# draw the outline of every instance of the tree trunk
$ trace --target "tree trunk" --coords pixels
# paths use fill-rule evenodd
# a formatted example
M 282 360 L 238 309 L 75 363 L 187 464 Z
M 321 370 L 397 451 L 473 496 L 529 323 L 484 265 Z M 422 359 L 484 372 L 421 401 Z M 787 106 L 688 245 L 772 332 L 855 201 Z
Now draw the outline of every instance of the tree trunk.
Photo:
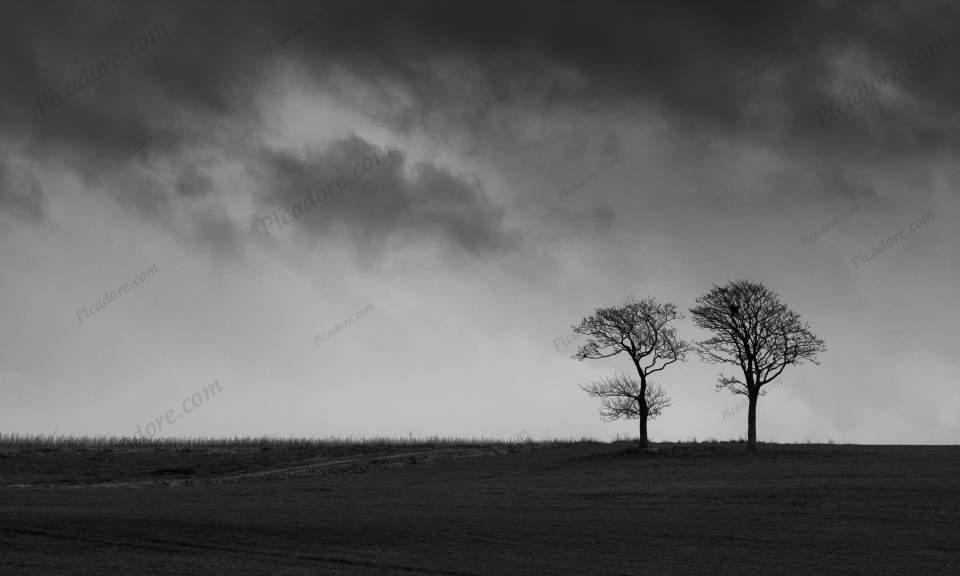
M 641 386 L 640 395 L 634 399 L 637 401 L 639 411 L 639 449 L 644 450 L 648 449 L 647 419 L 649 412 L 649 408 L 646 403 L 646 377 L 641 373 Z
M 759 390 L 756 392 L 750 392 L 748 395 L 749 402 L 748 415 L 748 446 L 751 451 L 756 451 L 756 413 L 757 403 L 759 396 Z
M 648 447 L 647 422 L 647 418 L 645 414 L 642 414 L 639 419 L 639 448 L 645 451 Z
M 647 386 L 646 375 L 639 365 L 635 362 L 641 381 L 640 392 L 639 396 L 635 398 L 638 404 L 640 420 L 639 425 L 639 448 L 645 451 L 648 447 L 647 424 L 647 417 L 649 413 L 649 408 L 646 403 L 646 392 Z

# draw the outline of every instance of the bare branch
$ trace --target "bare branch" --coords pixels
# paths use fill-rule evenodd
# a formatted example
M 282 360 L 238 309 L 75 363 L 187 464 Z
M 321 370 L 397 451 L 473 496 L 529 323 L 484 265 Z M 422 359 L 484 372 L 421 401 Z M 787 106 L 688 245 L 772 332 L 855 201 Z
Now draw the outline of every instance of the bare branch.
M 748 390 L 744 382 L 738 378 L 734 377 L 728 377 L 722 374 L 721 373 L 716 386 L 716 390 L 728 390 L 732 393 L 748 396 Z
M 605 420 L 646 418 L 652 420 L 661 414 L 663 410 L 671 405 L 670 398 L 662 388 L 650 381 L 644 386 L 635 379 L 624 375 L 618 375 L 585 385 L 580 386 L 589 396 L 601 399 L 601 417 Z

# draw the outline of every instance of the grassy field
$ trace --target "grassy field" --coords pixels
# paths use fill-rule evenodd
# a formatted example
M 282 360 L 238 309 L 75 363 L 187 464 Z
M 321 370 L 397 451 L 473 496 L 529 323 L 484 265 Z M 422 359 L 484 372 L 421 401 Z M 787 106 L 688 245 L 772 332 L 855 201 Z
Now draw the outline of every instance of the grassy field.
M 509 443 L 482 440 L 336 441 L 229 439 L 217 441 L 152 442 L 62 438 L 58 440 L 0 437 L 0 575 L 92 574 L 455 574 L 459 575 L 544 574 L 909 574 L 941 576 L 960 574 L 960 447 L 809 445 L 762 445 L 759 454 L 749 454 L 742 444 L 658 444 L 651 453 L 638 453 L 630 444 L 581 442 Z

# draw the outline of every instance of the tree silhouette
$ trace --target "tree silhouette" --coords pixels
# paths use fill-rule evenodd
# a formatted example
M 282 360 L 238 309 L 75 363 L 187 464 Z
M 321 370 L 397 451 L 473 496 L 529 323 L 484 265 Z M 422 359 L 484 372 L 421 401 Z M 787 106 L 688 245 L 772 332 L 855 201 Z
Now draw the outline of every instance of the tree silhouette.
M 641 428 L 645 428 L 645 422 L 654 419 L 661 414 L 664 409 L 670 406 L 670 398 L 661 387 L 648 380 L 646 389 L 642 390 L 639 382 L 635 379 L 625 375 L 621 375 L 613 377 L 605 378 L 597 382 L 580 386 L 589 396 L 601 399 L 601 418 L 606 421 L 613 421 L 619 419 L 639 419 Z
M 717 285 L 696 300 L 698 305 L 690 310 L 692 319 L 697 326 L 713 332 L 713 336 L 697 343 L 696 350 L 705 362 L 731 364 L 741 369 L 743 378 L 720 375 L 717 390 L 726 389 L 733 393 L 748 396 L 748 442 L 751 450 L 756 450 L 756 407 L 759 396 L 764 395 L 763 387 L 780 376 L 786 366 L 801 363 L 804 359 L 819 365 L 817 354 L 826 351 L 824 342 L 813 334 L 806 323 L 802 322 L 799 315 L 781 302 L 778 294 L 761 284 L 743 280 L 738 280 L 721 287 Z
M 686 353 L 691 347 L 689 343 L 678 338 L 675 329 L 668 324 L 683 317 L 673 303 L 659 304 L 652 297 L 638 301 L 632 298 L 622 305 L 597 309 L 593 314 L 581 320 L 580 324 L 572 327 L 574 332 L 586 336 L 587 340 L 572 357 L 577 360 L 609 358 L 624 353 L 630 358 L 639 376 L 639 393 L 636 397 L 640 405 L 639 410 L 641 414 L 651 414 L 647 404 L 648 376 L 678 361 L 685 360 Z M 641 416 L 639 424 L 640 432 L 639 446 L 643 449 L 648 448 L 647 419 Z

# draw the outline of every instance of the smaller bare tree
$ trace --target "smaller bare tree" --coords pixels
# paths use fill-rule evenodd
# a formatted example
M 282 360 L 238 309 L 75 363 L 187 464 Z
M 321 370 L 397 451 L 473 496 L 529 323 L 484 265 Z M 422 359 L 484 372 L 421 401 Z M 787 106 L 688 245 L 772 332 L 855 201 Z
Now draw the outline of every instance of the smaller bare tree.
M 648 380 L 645 388 L 638 381 L 625 375 L 605 378 L 597 382 L 580 386 L 590 397 L 601 398 L 601 418 L 606 421 L 613 421 L 619 419 L 639 419 L 640 434 L 639 446 L 646 449 L 646 424 L 648 420 L 654 420 L 663 410 L 671 405 L 669 396 L 662 388 Z
M 633 364 L 639 377 L 639 400 L 642 405 L 646 396 L 645 391 L 650 375 L 663 370 L 673 363 L 685 360 L 685 356 L 691 345 L 677 336 L 676 329 L 669 324 L 684 317 L 673 303 L 661 304 L 651 297 L 639 301 L 633 298 L 618 306 L 595 309 L 595 313 L 581 320 L 580 324 L 572 327 L 574 332 L 587 337 L 587 341 L 579 347 L 573 358 L 578 360 L 610 358 L 625 353 Z M 640 448 L 647 448 L 646 418 L 640 418 Z

